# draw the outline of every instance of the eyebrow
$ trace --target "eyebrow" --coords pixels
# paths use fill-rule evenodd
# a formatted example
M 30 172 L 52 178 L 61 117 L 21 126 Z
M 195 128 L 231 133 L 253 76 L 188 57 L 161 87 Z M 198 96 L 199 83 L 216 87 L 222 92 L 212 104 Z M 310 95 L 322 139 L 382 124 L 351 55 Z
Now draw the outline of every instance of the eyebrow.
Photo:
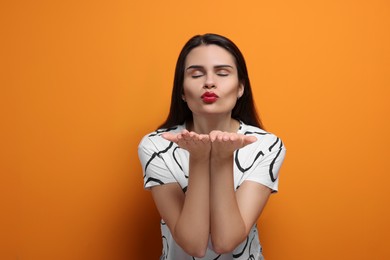
M 186 69 L 186 70 L 193 69 L 204 69 L 204 66 L 198 65 L 192 65 L 187 68 Z M 214 66 L 214 68 L 233 68 L 233 66 L 229 65 L 218 65 Z

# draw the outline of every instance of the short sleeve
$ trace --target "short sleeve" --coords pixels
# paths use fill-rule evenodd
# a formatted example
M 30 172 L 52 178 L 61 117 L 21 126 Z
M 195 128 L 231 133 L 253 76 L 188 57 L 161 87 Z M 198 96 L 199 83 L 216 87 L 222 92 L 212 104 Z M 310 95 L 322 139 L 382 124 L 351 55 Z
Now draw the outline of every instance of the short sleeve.
M 176 182 L 176 180 L 167 166 L 163 158 L 162 154 L 168 151 L 174 143 L 168 141 L 164 142 L 164 146 L 157 148 L 155 144 L 151 141 L 150 137 L 145 136 L 141 141 L 138 147 L 138 153 L 139 159 L 142 165 L 143 173 L 144 188 L 148 189 L 154 186 L 169 183 Z
M 279 176 L 279 172 L 285 157 L 286 149 L 281 139 L 271 134 L 264 137 L 255 148 L 250 152 L 249 161 L 251 163 L 250 167 L 248 166 L 244 175 L 243 181 L 247 180 L 256 182 L 264 185 L 270 188 L 274 192 L 278 192 Z

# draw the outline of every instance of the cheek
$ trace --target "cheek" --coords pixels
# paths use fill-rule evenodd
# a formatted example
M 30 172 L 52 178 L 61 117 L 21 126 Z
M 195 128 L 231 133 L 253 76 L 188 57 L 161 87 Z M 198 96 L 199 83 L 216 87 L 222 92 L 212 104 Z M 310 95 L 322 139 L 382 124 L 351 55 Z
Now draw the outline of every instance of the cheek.
M 236 97 L 236 98 L 240 95 L 241 91 L 240 85 L 238 84 L 232 84 L 229 89 L 227 93 L 230 97 L 230 95 Z
M 195 87 L 197 86 L 191 86 L 184 84 L 183 87 L 183 91 L 184 95 L 188 100 L 188 98 L 192 98 L 200 94 L 195 91 L 197 89 L 199 89 Z

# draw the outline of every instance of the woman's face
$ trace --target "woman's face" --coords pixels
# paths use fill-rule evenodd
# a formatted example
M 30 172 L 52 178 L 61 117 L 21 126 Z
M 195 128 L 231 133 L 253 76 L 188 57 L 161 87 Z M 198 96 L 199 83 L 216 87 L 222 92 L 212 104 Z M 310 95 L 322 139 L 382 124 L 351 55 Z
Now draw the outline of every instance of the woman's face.
M 195 48 L 187 55 L 185 65 L 184 80 L 183 85 L 184 91 L 183 98 L 187 103 L 194 116 L 197 115 L 205 115 L 230 114 L 235 105 L 238 98 L 243 94 L 244 86 L 239 82 L 237 69 L 234 57 L 225 49 L 216 45 L 202 45 Z

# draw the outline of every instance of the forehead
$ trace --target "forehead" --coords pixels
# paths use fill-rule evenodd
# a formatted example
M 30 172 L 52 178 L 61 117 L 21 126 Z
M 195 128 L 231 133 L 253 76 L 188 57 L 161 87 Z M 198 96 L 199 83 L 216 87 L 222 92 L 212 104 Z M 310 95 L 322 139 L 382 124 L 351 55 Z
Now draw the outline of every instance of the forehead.
M 235 59 L 232 54 L 231 54 L 225 49 L 216 45 L 213 44 L 209 45 L 202 45 L 195 48 L 190 51 L 186 58 L 186 62 L 185 63 L 186 67 L 193 65 L 209 66 L 222 65 L 229 65 L 235 67 Z

